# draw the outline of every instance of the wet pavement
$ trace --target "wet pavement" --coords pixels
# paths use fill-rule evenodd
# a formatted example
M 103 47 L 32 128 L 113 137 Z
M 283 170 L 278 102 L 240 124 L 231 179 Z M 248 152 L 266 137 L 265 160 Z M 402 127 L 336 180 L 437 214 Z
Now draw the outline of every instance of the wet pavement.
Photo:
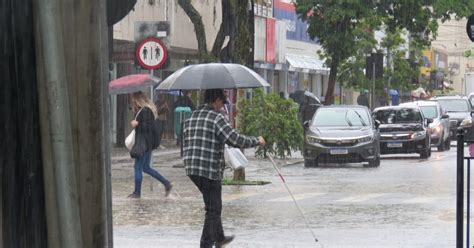
M 250 162 L 246 172 L 247 180 L 264 180 L 272 183 L 260 186 L 223 186 L 223 223 L 226 234 L 236 234 L 236 239 L 227 247 L 453 247 L 455 243 L 455 147 L 448 152 L 434 152 L 429 160 L 420 160 L 417 155 L 383 156 L 380 168 L 365 168 L 359 164 L 350 164 L 341 166 L 331 165 L 307 169 L 303 167 L 301 154 L 297 153 L 290 159 L 277 161 L 284 177 L 319 242 L 315 242 L 313 237 L 269 160 L 254 158 L 252 150 L 245 150 Z M 125 196 L 133 191 L 133 161 L 128 158 L 125 150 L 115 149 L 113 153 L 112 175 L 114 234 L 114 247 L 198 247 L 203 220 L 204 210 L 200 193 L 184 174 L 178 148 L 174 146 L 154 152 L 154 168 L 174 183 L 174 188 L 170 196 L 165 199 L 163 185 L 147 176 L 143 178 L 142 199 L 130 199 Z M 233 172 L 226 169 L 226 176 L 231 177 Z

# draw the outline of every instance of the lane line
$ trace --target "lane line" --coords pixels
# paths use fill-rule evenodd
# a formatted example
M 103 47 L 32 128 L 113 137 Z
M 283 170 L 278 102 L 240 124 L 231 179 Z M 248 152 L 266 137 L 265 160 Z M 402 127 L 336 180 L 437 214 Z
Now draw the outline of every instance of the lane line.
M 297 201 L 309 198 L 311 198 L 327 194 L 328 193 L 304 193 L 300 194 L 295 194 L 294 196 Z M 282 197 L 269 200 L 267 201 L 272 202 L 291 202 L 292 200 L 291 196 L 285 196 L 287 197 Z
M 371 194 L 366 194 L 354 196 L 343 198 L 336 201 L 338 202 L 361 202 L 370 200 L 384 195 L 388 195 L 385 193 L 373 193 Z

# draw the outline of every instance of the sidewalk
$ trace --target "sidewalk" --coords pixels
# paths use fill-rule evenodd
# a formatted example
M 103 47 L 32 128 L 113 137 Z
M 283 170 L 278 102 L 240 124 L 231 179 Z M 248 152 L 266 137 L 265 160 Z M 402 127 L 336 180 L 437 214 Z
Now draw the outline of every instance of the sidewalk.
M 159 149 L 154 150 L 153 155 L 153 161 L 158 161 L 165 157 L 168 159 L 171 158 L 175 160 L 181 160 L 180 151 L 180 147 L 175 144 L 175 140 L 163 140 L 162 144 Z M 131 158 L 129 152 L 126 148 L 122 147 L 111 147 L 111 164 L 113 165 L 119 163 L 126 163 L 128 162 L 133 163 L 133 158 Z M 288 165 L 303 162 L 303 157 L 301 152 L 297 151 L 292 153 L 292 157 L 284 159 L 276 159 L 278 164 Z M 255 148 L 245 149 L 245 155 L 249 161 L 258 161 L 258 160 L 270 162 L 269 159 L 259 158 L 255 157 Z
M 133 191 L 134 183 L 134 174 L 133 170 L 134 162 L 126 148 L 112 148 L 111 153 L 114 245 L 119 248 L 150 247 L 198 247 L 204 212 L 202 198 L 199 192 L 185 173 L 179 147 L 172 141 L 163 143 L 165 149 L 158 149 L 153 152 L 153 160 L 152 167 L 174 184 L 170 197 L 164 197 L 164 188 L 162 184 L 145 174 L 142 186 L 142 197 L 138 199 L 126 198 Z M 227 186 L 223 188 L 226 230 L 230 233 L 238 233 L 238 239 L 229 247 L 266 247 L 264 246 L 246 244 L 246 235 L 253 235 L 253 231 L 248 231 L 238 228 L 241 211 L 247 209 L 241 207 L 237 198 L 255 195 L 262 190 L 272 192 L 276 189 L 281 189 L 282 185 L 269 159 L 255 158 L 255 149 L 246 149 L 245 154 L 250 162 L 246 169 L 246 179 L 273 182 L 264 186 Z M 301 153 L 297 151 L 291 159 L 275 159 L 279 167 L 290 166 L 302 161 Z M 232 178 L 234 172 L 230 169 L 226 169 L 223 174 L 227 178 Z M 267 245 L 273 239 L 262 237 Z M 247 217 L 253 214 L 243 214 Z M 295 245 L 293 239 L 290 244 Z M 298 247 L 306 247 L 302 245 Z

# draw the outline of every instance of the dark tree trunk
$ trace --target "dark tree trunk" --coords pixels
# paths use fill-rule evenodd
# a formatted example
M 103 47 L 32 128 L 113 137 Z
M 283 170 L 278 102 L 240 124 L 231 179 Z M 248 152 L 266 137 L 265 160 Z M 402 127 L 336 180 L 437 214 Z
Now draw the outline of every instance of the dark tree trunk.
M 335 85 L 338 67 L 339 65 L 339 60 L 337 59 L 333 59 L 331 62 L 330 69 L 330 73 L 328 81 L 328 87 L 325 96 L 325 100 L 324 104 L 327 105 L 333 104 L 334 102 L 334 95 L 333 97 Z
M 178 0 L 178 3 L 185 12 L 190 19 L 194 26 L 195 30 L 196 37 L 198 45 L 198 53 L 200 60 L 200 62 L 207 62 L 208 58 L 207 57 L 208 53 L 206 39 L 205 29 L 202 20 L 202 18 L 198 11 L 192 6 L 191 1 L 192 0 Z
M 213 45 L 212 54 L 222 62 L 232 62 L 231 53 L 234 41 L 230 38 L 224 49 L 223 48 L 225 37 L 234 38 L 235 36 L 235 16 L 234 12 L 235 0 L 222 0 L 222 22 L 218 33 Z
M 0 232 L 0 247 L 48 247 L 46 221 L 41 149 L 37 83 L 35 61 L 34 37 L 32 7 L 32 1 L 16 0 L 0 1 L 0 43 L 2 47 L 0 51 L 0 80 L 2 88 L 0 92 L 0 108 L 2 115 L 1 133 L 3 138 L 1 143 L 0 170 Z

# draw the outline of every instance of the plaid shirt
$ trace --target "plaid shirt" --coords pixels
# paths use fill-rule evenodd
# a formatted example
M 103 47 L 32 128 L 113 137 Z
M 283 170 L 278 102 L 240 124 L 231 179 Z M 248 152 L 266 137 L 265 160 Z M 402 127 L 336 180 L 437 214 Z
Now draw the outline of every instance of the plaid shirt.
M 232 128 L 227 120 L 221 113 L 217 112 L 209 105 L 205 105 L 201 108 L 194 111 L 191 115 L 184 123 L 184 164 L 186 175 L 190 175 L 201 176 L 213 180 L 222 180 L 223 176 L 224 162 L 223 154 L 224 150 L 224 143 L 234 147 L 243 148 L 253 147 L 258 145 L 258 139 L 255 137 L 251 137 L 239 134 Z

